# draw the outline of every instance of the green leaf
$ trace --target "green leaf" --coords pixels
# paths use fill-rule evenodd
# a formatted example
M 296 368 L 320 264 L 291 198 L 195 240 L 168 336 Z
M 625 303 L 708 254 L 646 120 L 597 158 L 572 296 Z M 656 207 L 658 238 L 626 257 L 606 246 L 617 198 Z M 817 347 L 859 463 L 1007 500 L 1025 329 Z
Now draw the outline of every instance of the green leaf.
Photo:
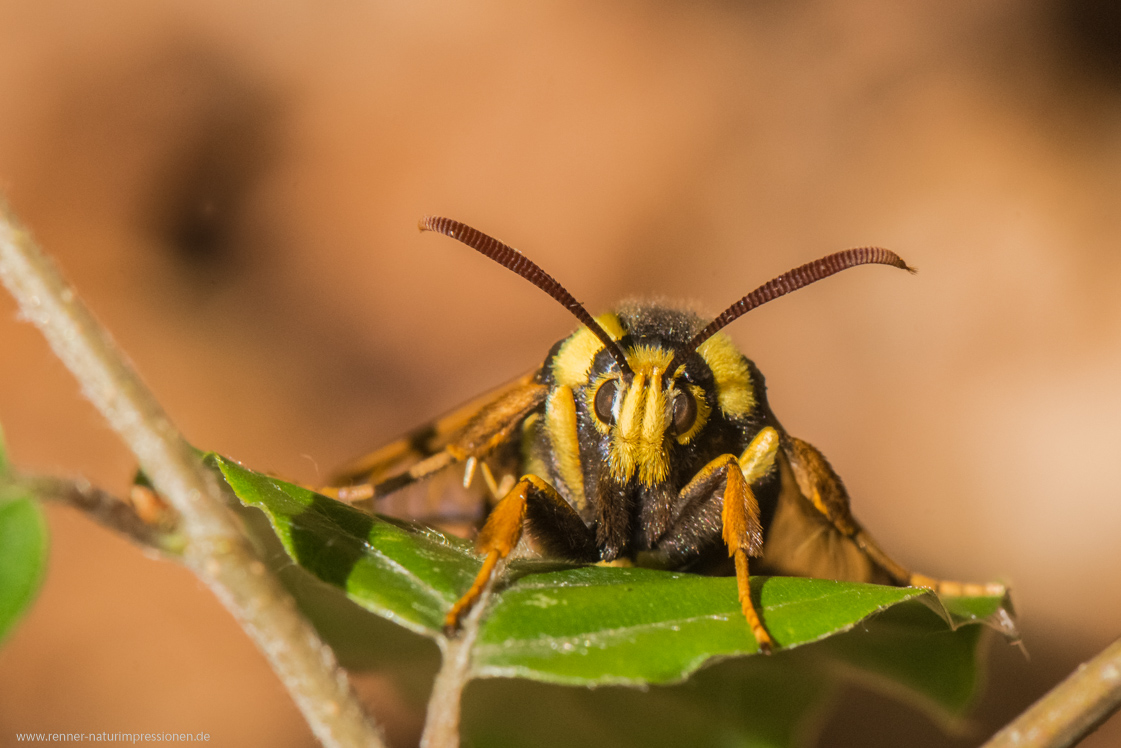
M 0 430 L 0 642 L 4 639 L 15 623 L 28 609 L 41 584 L 46 567 L 48 542 L 46 521 L 38 504 L 13 482 L 2 432 Z
M 680 681 L 710 661 L 755 653 L 758 648 L 743 619 L 733 579 L 632 568 L 579 567 L 558 569 L 559 564 L 513 563 L 504 586 L 497 590 L 480 628 L 473 660 L 475 676 L 515 676 L 565 685 L 651 684 Z M 439 638 L 445 613 L 470 584 L 482 563 L 467 542 L 430 529 L 372 516 L 297 486 L 249 471 L 227 459 L 211 457 L 243 503 L 263 510 L 288 554 L 301 567 L 342 590 L 359 605 L 425 636 Z M 979 634 L 975 625 L 955 632 L 930 608 L 932 596 L 922 590 L 799 578 L 753 577 L 752 590 L 764 622 L 784 651 L 829 637 L 839 643 L 826 651 L 832 660 L 896 680 L 937 707 L 954 712 L 969 700 L 977 685 L 974 655 Z M 949 602 L 954 620 L 981 620 L 998 609 L 1001 601 L 987 598 Z M 835 636 L 893 605 L 893 611 L 840 637 Z
M 474 656 L 475 673 L 484 676 L 519 676 L 559 683 L 593 685 L 659 683 L 683 679 L 713 658 L 752 654 L 759 649 L 742 616 L 734 577 L 709 577 L 636 568 L 589 567 L 524 577 L 499 594 L 481 628 Z M 763 621 L 783 649 L 805 644 L 848 629 L 867 616 L 893 604 L 925 594 L 920 590 L 801 578 L 753 577 L 752 594 L 759 602 Z
M 37 502 L 8 485 L 8 475 L 0 476 L 5 485 L 0 497 L 0 642 L 4 639 L 16 622 L 30 606 L 42 582 L 47 562 L 48 537 L 46 521 Z M 4 451 L 0 445 L 0 455 Z
M 251 472 L 223 457 L 212 458 L 237 496 L 243 503 L 263 510 L 290 557 L 321 580 L 342 589 L 359 605 L 420 634 L 438 636 L 447 610 L 469 586 L 480 565 L 467 542 L 435 531 L 377 518 L 293 484 Z
M 671 686 L 657 686 L 644 690 L 620 687 L 576 689 L 510 679 L 488 679 L 474 682 L 464 695 L 463 728 L 464 744 L 503 747 L 564 748 L 572 746 L 615 748 L 629 746 L 676 748 L 683 745 L 777 748 L 803 744 L 815 721 L 811 717 L 827 705 L 835 687 L 834 681 L 796 651 L 765 657 L 741 658 L 704 669 L 684 683 Z
M 295 564 L 275 534 L 266 515 L 254 508 L 238 505 L 236 509 L 257 543 L 257 549 L 262 559 L 293 596 L 301 611 L 331 646 L 343 667 L 353 671 L 392 670 L 397 688 L 402 686 L 400 675 L 406 672 L 418 704 L 422 707 L 440 662 L 439 650 L 432 638 L 419 636 L 381 616 L 372 615 L 347 596 L 343 589 L 324 583 Z
M 956 631 L 949 629 L 938 613 L 918 601 L 888 609 L 867 623 L 864 630 L 833 638 L 824 643 L 819 653 L 847 666 L 845 675 L 890 696 L 911 702 L 940 719 L 951 721 L 963 715 L 979 691 L 978 649 L 985 630 L 982 626 L 970 625 Z

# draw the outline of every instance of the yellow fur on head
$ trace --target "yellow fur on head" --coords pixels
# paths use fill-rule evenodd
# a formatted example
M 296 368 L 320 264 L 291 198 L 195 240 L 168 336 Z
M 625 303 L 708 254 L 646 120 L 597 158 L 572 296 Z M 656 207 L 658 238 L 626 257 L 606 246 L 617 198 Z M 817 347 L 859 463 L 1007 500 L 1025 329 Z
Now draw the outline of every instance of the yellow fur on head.
M 627 359 L 634 374 L 629 383 L 621 380 L 620 403 L 615 426 L 609 448 L 609 464 L 613 477 L 620 482 L 628 481 L 637 471 L 639 480 L 645 485 L 652 485 L 666 480 L 669 470 L 669 455 L 666 441 L 668 428 L 672 418 L 672 390 L 663 389 L 663 374 L 673 358 L 672 352 L 659 347 L 638 345 L 628 352 Z
M 666 371 L 673 359 L 673 352 L 659 346 L 636 345 L 625 353 L 633 375 L 629 380 L 620 378 L 614 426 L 595 421 L 601 433 L 610 434 L 608 462 L 612 477 L 619 482 L 626 482 L 636 475 L 645 486 L 663 482 L 669 475 L 668 431 L 673 418 L 673 401 L 677 389 L 663 385 L 675 373 Z M 557 386 L 546 408 L 546 420 L 560 459 L 559 464 L 565 482 L 571 484 L 574 494 L 582 494 L 582 475 L 580 471 L 573 398 L 576 392 L 582 392 L 588 409 L 594 408 L 594 395 L 610 375 L 588 382 L 593 361 L 603 348 L 603 342 L 586 327 L 581 327 L 562 344 L 551 362 Z M 725 334 L 719 333 L 704 342 L 697 350 L 713 373 L 718 407 L 726 416 L 739 417 L 747 415 L 756 404 L 747 362 Z M 680 444 L 686 444 L 703 428 L 711 412 L 701 388 L 689 385 L 689 391 L 697 402 L 697 418 L 688 432 L 675 437 Z M 613 339 L 618 341 L 626 334 L 619 317 L 612 312 L 595 318 Z
M 603 343 L 588 327 L 581 327 L 564 342 L 554 357 L 552 367 L 556 380 L 560 385 L 576 388 L 587 384 L 589 372 L 595 357 L 604 347 Z M 613 313 L 608 313 L 595 318 L 602 328 L 615 340 L 622 338 L 625 333 L 617 316 Z

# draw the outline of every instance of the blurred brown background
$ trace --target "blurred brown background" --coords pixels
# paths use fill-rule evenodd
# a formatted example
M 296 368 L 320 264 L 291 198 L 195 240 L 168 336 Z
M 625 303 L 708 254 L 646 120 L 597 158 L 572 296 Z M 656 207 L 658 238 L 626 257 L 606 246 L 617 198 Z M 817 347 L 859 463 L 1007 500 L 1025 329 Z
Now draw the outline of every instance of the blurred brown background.
M 562 281 L 595 313 L 635 293 L 697 300 L 714 313 L 772 275 L 836 249 L 873 243 L 893 248 L 922 271 L 916 278 L 872 269 L 850 273 L 755 312 L 729 330 L 767 376 L 772 404 L 787 429 L 821 447 L 848 483 L 858 516 L 901 561 L 932 575 L 1012 583 L 1030 661 L 1000 642 L 993 647 L 989 689 L 970 734 L 946 737 L 923 715 L 862 692 L 847 693 L 824 729 L 823 745 L 973 745 L 1121 632 L 1121 251 L 1121 14 L 1111 2 L 826 2 L 432 3 L 12 2 L 0 3 L 0 188 L 116 337 L 192 443 L 303 481 L 534 365 L 574 321 L 546 296 L 452 241 L 415 231 L 422 213 L 453 215 L 516 245 Z M 38 603 L 0 652 L 0 745 L 20 731 L 208 731 L 216 745 L 310 746 L 312 736 L 250 642 L 196 580 L 175 565 L 157 562 L 69 510 L 51 507 L 51 573 Z M 135 463 L 6 296 L 0 299 L 0 414 L 15 462 L 25 470 L 79 475 L 124 492 Z M 415 738 L 417 697 L 377 670 L 358 679 L 400 746 Z M 1121 741 L 1116 718 L 1085 744 L 1104 747 Z

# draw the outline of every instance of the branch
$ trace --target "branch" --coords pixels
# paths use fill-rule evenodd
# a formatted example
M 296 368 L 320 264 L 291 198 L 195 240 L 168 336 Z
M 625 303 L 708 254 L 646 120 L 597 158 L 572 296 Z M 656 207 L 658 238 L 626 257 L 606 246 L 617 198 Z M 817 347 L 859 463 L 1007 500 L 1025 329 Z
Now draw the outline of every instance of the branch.
M 1080 741 L 1121 707 L 1121 639 L 1119 639 L 1074 672 L 988 741 L 982 748 L 1064 748 Z
M 226 508 L 216 476 L 206 470 L 110 338 L 13 215 L 4 199 L 0 199 L 0 279 L 18 301 L 23 317 L 37 325 L 57 355 L 77 378 L 86 397 L 96 406 L 137 457 L 140 466 L 181 518 L 180 528 L 188 543 L 183 550 L 183 562 L 204 581 L 249 634 L 284 684 L 319 740 L 327 746 L 384 746 L 379 730 L 365 715 L 334 656 L 309 623 L 298 613 L 292 598 L 266 570 Z
M 185 550 L 186 540 L 177 529 L 177 523 L 172 513 L 165 510 L 161 516 L 145 518 L 136 506 L 92 485 L 86 480 L 69 480 L 51 477 L 29 477 L 17 476 L 11 483 L 25 490 L 39 500 L 63 503 L 84 512 L 101 525 L 124 535 L 143 547 L 178 557 Z

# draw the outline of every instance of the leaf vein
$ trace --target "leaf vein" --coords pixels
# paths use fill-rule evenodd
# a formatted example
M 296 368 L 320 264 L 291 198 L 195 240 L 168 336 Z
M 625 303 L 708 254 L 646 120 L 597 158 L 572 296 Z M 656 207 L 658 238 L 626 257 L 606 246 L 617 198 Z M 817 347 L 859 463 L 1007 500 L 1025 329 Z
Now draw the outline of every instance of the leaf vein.
M 575 651 L 579 648 L 596 648 L 603 649 L 624 638 L 636 636 L 647 631 L 669 630 L 692 623 L 706 620 L 727 621 L 731 614 L 706 614 L 704 615 L 665 619 L 660 621 L 599 629 L 587 633 L 562 636 L 541 635 L 537 637 L 521 639 L 506 639 L 501 642 L 479 644 L 476 648 L 477 653 L 486 655 L 493 651 L 508 653 L 514 649 L 528 655 L 537 650 L 568 651 Z

